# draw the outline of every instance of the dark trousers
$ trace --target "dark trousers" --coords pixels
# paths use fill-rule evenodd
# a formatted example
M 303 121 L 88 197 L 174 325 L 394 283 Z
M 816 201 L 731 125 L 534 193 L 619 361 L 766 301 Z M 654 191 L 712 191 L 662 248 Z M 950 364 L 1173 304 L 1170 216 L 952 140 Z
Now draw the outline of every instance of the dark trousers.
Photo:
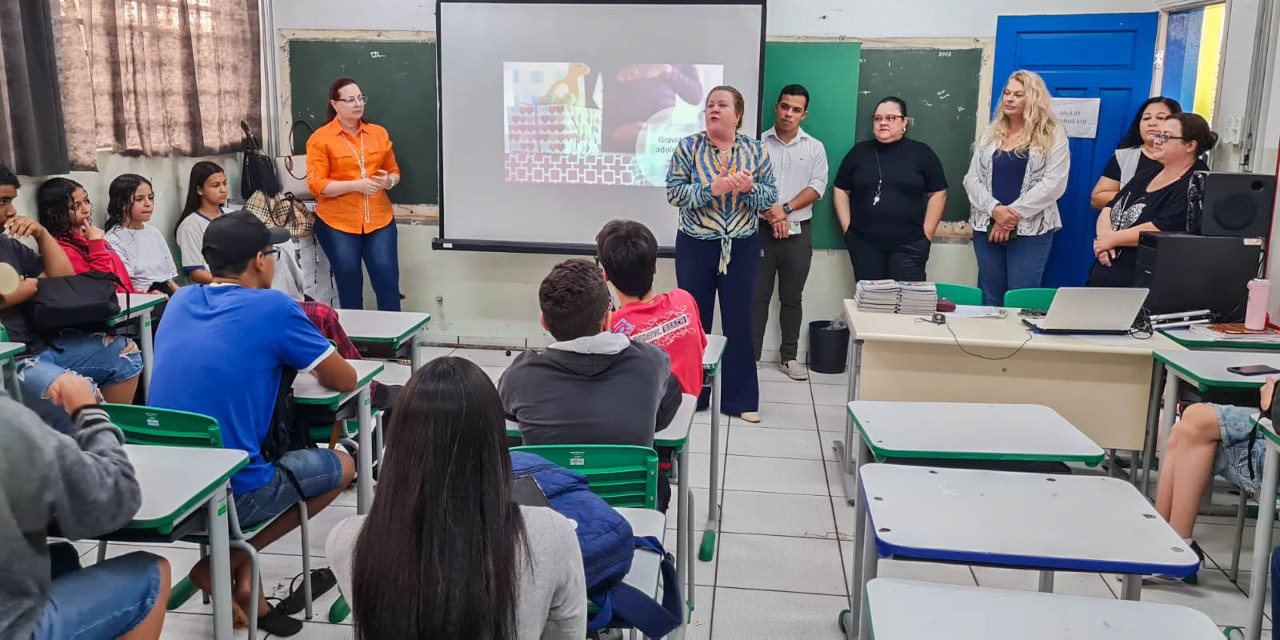
M 675 263 L 678 286 L 691 294 L 697 303 L 705 332 L 712 332 L 717 292 L 722 316 L 722 330 L 727 342 L 722 363 L 722 390 L 721 409 L 724 414 L 731 415 L 758 411 L 759 393 L 751 339 L 752 298 L 759 260 L 759 234 L 733 240 L 730 262 L 726 274 L 718 273 L 721 245 L 720 240 L 699 240 L 682 232 L 677 234 Z
M 753 314 L 753 343 L 755 360 L 760 360 L 776 276 L 780 304 L 779 321 L 781 333 L 781 362 L 796 360 L 802 317 L 802 295 L 811 265 L 812 251 L 809 221 L 801 221 L 801 235 L 781 239 L 773 237 L 771 225 L 761 222 L 758 234 L 762 248 L 755 288 L 755 308 Z
M 362 234 L 354 234 L 334 229 L 317 216 L 315 227 L 315 234 L 330 263 L 336 284 L 341 308 L 348 309 L 363 309 L 363 294 L 364 288 L 362 264 L 368 269 L 371 283 L 377 299 L 377 309 L 383 311 L 401 311 L 397 234 L 397 226 L 394 221 L 382 228 Z
M 908 242 L 887 242 L 880 239 L 857 234 L 851 230 L 845 234 L 845 241 L 856 280 L 873 280 L 890 279 L 900 281 L 926 281 L 926 265 L 932 244 L 924 237 Z

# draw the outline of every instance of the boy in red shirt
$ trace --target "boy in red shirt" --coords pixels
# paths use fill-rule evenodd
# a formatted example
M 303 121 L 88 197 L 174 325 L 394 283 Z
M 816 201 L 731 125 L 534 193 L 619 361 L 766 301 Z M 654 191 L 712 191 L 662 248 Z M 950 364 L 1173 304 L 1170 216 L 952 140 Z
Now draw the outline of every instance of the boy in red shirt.
M 652 288 L 659 244 L 646 225 L 630 220 L 615 220 L 606 224 L 597 236 L 597 257 L 605 273 L 605 279 L 614 286 L 621 308 L 612 314 L 610 331 L 628 336 L 631 340 L 656 344 L 669 354 L 673 372 L 679 381 L 683 394 L 699 396 L 703 383 L 702 357 L 707 342 L 695 299 L 686 291 L 678 288 L 666 293 L 655 294 Z

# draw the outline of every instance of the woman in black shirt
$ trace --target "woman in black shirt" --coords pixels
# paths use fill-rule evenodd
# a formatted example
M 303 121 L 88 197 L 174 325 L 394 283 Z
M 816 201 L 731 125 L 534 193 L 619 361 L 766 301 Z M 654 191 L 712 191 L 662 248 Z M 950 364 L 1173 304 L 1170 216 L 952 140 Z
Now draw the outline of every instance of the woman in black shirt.
M 1101 210 L 1109 205 L 1123 187 L 1137 175 L 1149 171 L 1159 171 L 1160 163 L 1153 158 L 1154 150 L 1153 136 L 1160 131 L 1161 124 L 1171 115 L 1183 112 L 1179 102 L 1171 98 L 1158 96 L 1149 99 L 1142 104 L 1125 135 L 1121 140 L 1091 194 L 1091 207 Z
M 926 280 L 925 269 L 932 237 L 940 221 L 945 204 L 947 184 L 939 158 L 928 145 L 905 137 L 909 123 L 905 103 L 898 97 L 885 97 L 877 106 L 874 113 L 873 139 L 858 143 L 849 151 L 837 171 L 833 192 L 833 204 L 843 231 L 856 280 L 893 279 L 903 281 Z
M 1101 212 L 1097 225 L 1097 238 L 1094 243 L 1095 262 L 1088 281 L 1088 286 L 1133 287 L 1136 274 L 1136 250 L 1140 232 L 1181 231 L 1193 230 L 1197 227 L 1203 196 L 1203 173 L 1209 169 L 1198 157 L 1214 147 L 1218 138 L 1202 117 L 1193 113 L 1172 114 L 1162 123 L 1160 132 L 1154 136 L 1154 159 L 1161 163 L 1161 168 L 1136 175 L 1118 194 L 1112 204 Z

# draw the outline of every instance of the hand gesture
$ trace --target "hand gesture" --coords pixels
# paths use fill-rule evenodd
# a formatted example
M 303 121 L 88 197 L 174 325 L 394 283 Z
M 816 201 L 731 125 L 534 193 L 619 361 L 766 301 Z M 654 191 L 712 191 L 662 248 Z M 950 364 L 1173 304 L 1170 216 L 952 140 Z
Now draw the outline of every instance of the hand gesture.
M 388 190 L 391 186 L 390 174 L 386 170 L 379 169 L 372 174 L 371 178 L 378 185 L 380 190 Z
M 91 224 L 87 224 L 84 228 L 84 235 L 87 240 L 100 240 L 105 237 L 105 233 L 102 229 Z
M 997 205 L 992 212 L 992 217 L 995 222 L 1006 231 L 1011 231 L 1016 228 L 1022 217 L 1006 205 Z
M 720 196 L 735 190 L 736 186 L 735 178 L 737 174 L 729 174 L 723 167 L 720 172 L 711 184 L 710 188 L 712 196 Z
M 6 227 L 10 236 L 16 239 L 29 238 L 40 240 L 46 232 L 45 228 L 35 219 L 21 216 L 15 216 L 8 223 Z
M 69 415 L 88 405 L 100 403 L 97 392 L 86 378 L 72 372 L 67 372 L 56 379 L 47 389 L 47 398 L 56 405 L 63 406 Z
M 789 237 L 790 224 L 784 217 L 782 220 L 771 223 L 773 236 L 778 239 L 785 239 Z
M 1263 412 L 1269 412 L 1271 407 L 1271 403 L 1279 377 L 1267 376 L 1264 384 L 1260 390 L 1260 407 Z
M 738 181 L 738 185 L 735 190 L 739 193 L 748 193 L 751 189 L 753 185 L 753 175 L 749 172 L 741 171 L 736 174 Z
M 366 178 L 356 181 L 356 188 L 358 192 L 367 195 L 373 195 L 382 190 L 381 183 L 374 178 Z
M 772 225 L 780 221 L 786 220 L 787 215 L 781 204 L 776 204 L 763 212 L 766 222 Z

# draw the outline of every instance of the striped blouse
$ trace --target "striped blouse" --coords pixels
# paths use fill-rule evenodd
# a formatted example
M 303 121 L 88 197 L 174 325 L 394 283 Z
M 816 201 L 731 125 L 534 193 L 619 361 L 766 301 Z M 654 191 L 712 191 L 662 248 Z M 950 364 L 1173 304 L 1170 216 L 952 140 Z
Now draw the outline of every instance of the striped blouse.
M 726 273 L 733 239 L 747 237 L 757 232 L 757 212 L 767 209 L 776 203 L 778 195 L 770 158 L 762 143 L 739 133 L 732 148 L 722 153 L 704 130 L 681 140 L 671 158 L 667 176 L 667 197 L 670 204 L 680 209 L 680 231 L 692 237 L 707 240 L 721 239 L 721 255 L 718 272 Z M 747 171 L 753 174 L 753 185 L 748 193 L 733 192 L 713 197 L 710 185 L 722 170 L 729 172 Z

